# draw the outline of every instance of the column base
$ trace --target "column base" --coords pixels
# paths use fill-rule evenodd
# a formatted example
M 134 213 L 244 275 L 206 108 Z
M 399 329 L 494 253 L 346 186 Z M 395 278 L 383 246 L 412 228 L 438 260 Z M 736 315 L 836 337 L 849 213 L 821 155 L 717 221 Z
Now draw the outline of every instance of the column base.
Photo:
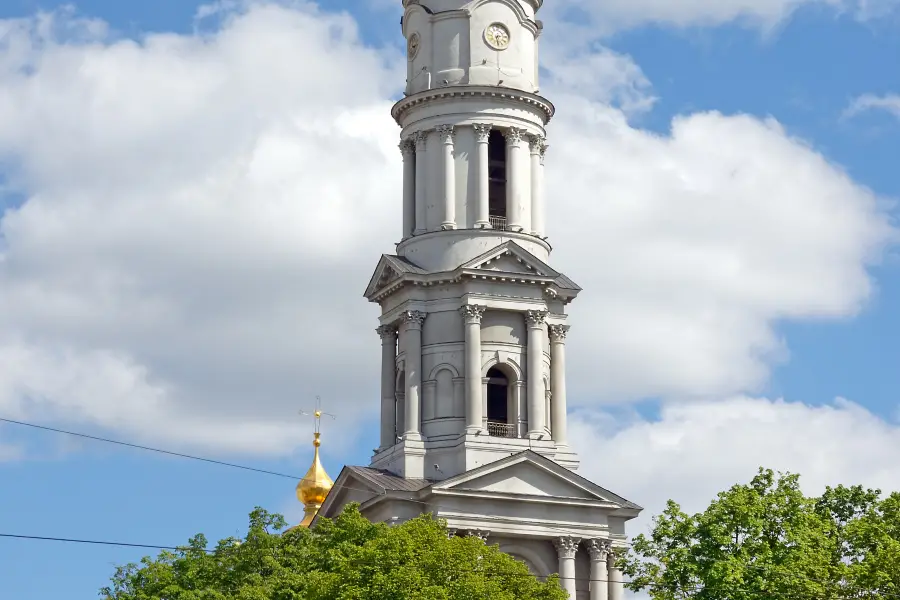
M 412 236 L 416 236 L 421 235 L 427 232 L 427 230 L 423 228 L 424 229 L 417 229 L 413 232 Z
M 477 221 L 474 225 L 475 230 L 476 229 L 493 229 L 488 221 Z
M 446 222 L 441 224 L 441 229 L 445 231 L 450 230 L 456 230 L 456 224 L 451 222 Z
M 526 438 L 534 440 L 545 440 L 549 441 L 550 439 L 546 432 L 542 431 L 528 431 L 526 434 Z
M 420 432 L 406 432 L 403 436 L 403 441 L 423 441 L 424 439 Z

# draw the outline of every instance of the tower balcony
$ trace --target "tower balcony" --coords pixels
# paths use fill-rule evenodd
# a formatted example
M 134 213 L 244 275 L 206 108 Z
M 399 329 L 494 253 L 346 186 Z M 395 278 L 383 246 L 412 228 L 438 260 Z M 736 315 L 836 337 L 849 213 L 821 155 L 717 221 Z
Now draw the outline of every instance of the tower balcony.
M 495 230 L 504 231 L 509 231 L 508 219 L 504 216 L 498 216 L 490 215 L 489 218 L 489 223 L 491 228 Z
M 517 433 L 517 426 L 514 424 L 510 424 L 505 422 L 489 421 L 487 423 L 487 430 L 490 437 L 505 438 L 515 439 L 519 437 Z

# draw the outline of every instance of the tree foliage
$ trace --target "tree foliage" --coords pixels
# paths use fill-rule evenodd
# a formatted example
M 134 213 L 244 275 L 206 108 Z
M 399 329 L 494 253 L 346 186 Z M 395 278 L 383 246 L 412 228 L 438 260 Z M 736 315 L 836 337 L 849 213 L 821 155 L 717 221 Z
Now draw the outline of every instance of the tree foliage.
M 162 552 L 156 559 L 149 558 L 117 569 L 110 586 L 102 589 L 100 595 L 104 600 L 534 600 L 564 600 L 566 596 L 555 577 L 543 583 L 529 573 L 525 565 L 475 537 L 448 537 L 443 523 L 427 515 L 393 527 L 368 522 L 353 504 L 334 520 L 320 519 L 315 530 L 295 529 L 280 533 L 286 526 L 283 518 L 257 508 L 250 516 L 250 528 L 245 539 L 230 538 L 220 541 L 214 549 L 207 551 L 207 540 L 199 534 L 183 550 Z
M 722 493 L 701 513 L 688 515 L 673 501 L 653 522 L 651 533 L 636 537 L 631 550 L 621 561 L 624 572 L 632 578 L 628 587 L 635 591 L 646 590 L 654 600 L 698 599 L 707 600 L 827 600 L 900 598 L 900 492 L 883 498 L 880 491 L 854 487 L 827 488 L 821 497 L 806 497 L 799 488 L 799 476 L 761 469 L 749 484 L 737 485 Z

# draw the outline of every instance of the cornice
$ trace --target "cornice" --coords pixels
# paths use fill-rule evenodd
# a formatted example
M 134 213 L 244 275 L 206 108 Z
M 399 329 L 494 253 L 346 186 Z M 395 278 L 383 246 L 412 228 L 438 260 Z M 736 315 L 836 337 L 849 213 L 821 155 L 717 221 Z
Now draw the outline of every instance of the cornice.
M 555 107 L 550 101 L 541 96 L 512 88 L 493 86 L 479 86 L 461 85 L 452 87 L 437 88 L 420 92 L 406 97 L 397 102 L 391 109 L 391 113 L 397 123 L 401 125 L 404 117 L 410 110 L 418 106 L 432 102 L 453 99 L 462 99 L 491 98 L 521 103 L 538 108 L 545 116 L 545 125 L 555 115 Z

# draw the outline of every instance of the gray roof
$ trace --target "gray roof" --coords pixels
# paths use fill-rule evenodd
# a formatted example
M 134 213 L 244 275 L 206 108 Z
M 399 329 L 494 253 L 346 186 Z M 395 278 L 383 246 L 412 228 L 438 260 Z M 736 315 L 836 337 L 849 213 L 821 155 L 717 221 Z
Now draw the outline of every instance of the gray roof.
M 416 492 L 429 486 L 433 483 L 424 479 L 406 479 L 393 474 L 388 471 L 366 467 L 356 466 L 347 466 L 346 468 L 352 473 L 365 480 L 387 491 L 401 491 Z
M 421 274 L 427 274 L 428 271 L 416 265 L 407 259 L 397 255 L 391 255 L 385 254 L 383 256 L 390 265 L 399 273 L 407 272 Z

